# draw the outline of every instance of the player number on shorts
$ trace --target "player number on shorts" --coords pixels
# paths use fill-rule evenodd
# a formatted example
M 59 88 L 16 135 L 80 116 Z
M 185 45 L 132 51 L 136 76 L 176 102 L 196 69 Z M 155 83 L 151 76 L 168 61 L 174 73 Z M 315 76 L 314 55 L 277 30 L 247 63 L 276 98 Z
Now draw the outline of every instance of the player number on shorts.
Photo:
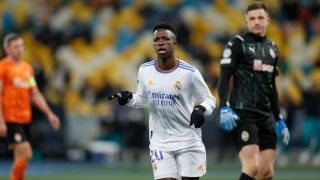
M 162 151 L 152 150 L 150 150 L 150 155 L 152 159 L 155 159 L 159 161 L 159 160 L 163 160 L 163 156 Z

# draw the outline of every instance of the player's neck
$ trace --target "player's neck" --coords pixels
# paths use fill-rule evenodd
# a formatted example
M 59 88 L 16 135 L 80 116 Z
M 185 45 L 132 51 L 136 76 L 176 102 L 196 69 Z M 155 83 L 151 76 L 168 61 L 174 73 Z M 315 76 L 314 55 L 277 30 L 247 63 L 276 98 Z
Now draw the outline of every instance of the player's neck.
M 173 69 L 177 66 L 178 62 L 178 59 L 174 57 L 170 57 L 172 58 L 164 59 L 158 59 L 156 64 L 157 68 L 163 71 L 168 71 Z
M 21 58 L 15 58 L 9 55 L 8 57 L 11 61 L 15 63 L 19 63 L 21 60 Z
M 266 33 L 264 32 L 258 33 L 250 32 L 251 34 L 257 37 L 262 38 L 266 37 Z

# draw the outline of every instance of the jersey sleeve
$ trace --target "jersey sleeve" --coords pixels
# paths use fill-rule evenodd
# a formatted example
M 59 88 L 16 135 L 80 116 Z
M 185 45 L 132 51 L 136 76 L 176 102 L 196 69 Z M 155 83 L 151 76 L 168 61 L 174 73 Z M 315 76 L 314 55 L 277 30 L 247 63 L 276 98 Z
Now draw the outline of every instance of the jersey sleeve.
M 196 70 L 194 74 L 192 82 L 193 82 L 193 91 L 192 91 L 197 101 L 198 99 L 201 103 L 199 104 L 206 108 L 206 110 L 205 115 L 207 116 L 211 115 L 211 114 L 213 110 L 216 106 L 216 100 L 214 96 L 211 93 L 204 80 L 202 76 L 198 70 Z
M 278 76 L 279 74 L 278 64 L 279 62 L 279 50 L 277 46 L 275 45 L 274 44 L 275 52 L 276 59 L 274 67 L 275 66 L 274 70 L 275 68 L 274 72 L 274 76 Z
M 217 86 L 220 102 L 220 106 L 224 106 L 227 105 L 228 98 L 229 92 L 229 82 L 231 75 L 232 77 L 233 72 L 238 60 L 243 56 L 242 47 L 242 43 L 243 39 L 238 34 L 235 38 L 228 42 L 228 43 L 224 49 L 220 62 L 220 70 L 221 70 L 218 82 L 218 88 Z
M 138 72 L 137 86 L 136 93 L 133 94 L 133 98 L 132 99 L 128 104 L 128 106 L 138 108 L 145 108 L 149 106 L 149 102 L 148 95 L 145 88 L 142 80 L 143 76 L 142 74 L 141 67 Z
M 3 63 L 0 63 L 0 80 L 3 81 L 5 77 L 5 68 Z
M 30 87 L 31 88 L 37 87 L 37 81 L 36 83 L 34 68 L 33 70 L 32 66 L 29 65 L 30 72 L 30 76 L 28 80 Z
M 281 113 L 280 110 L 279 101 L 279 97 L 276 84 L 276 78 L 279 74 L 278 66 L 279 54 L 278 56 L 279 52 L 278 47 L 274 45 L 276 52 L 276 62 L 273 74 L 273 79 L 272 84 L 274 88 L 273 87 L 273 92 L 271 94 L 270 100 L 271 104 L 271 108 L 273 113 L 276 120 L 282 119 Z

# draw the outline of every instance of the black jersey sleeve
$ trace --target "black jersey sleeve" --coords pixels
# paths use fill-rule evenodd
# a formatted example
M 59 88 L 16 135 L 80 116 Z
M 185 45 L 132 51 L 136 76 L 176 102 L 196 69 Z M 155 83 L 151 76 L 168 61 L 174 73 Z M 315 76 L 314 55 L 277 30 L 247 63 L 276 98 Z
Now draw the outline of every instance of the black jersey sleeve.
M 278 94 L 275 81 L 274 81 L 273 85 L 274 89 L 272 94 L 271 95 L 270 99 L 272 111 L 274 115 L 274 116 L 277 121 L 281 119 L 281 115 L 280 111 Z
M 277 121 L 281 119 L 282 119 L 281 112 L 280 113 L 279 98 L 278 93 L 276 85 L 276 78 L 279 74 L 279 71 L 277 66 L 279 57 L 278 54 L 279 51 L 277 46 L 275 45 L 274 44 L 276 51 L 276 56 L 277 60 L 275 66 L 273 74 L 273 81 L 272 83 L 274 88 L 273 89 L 273 93 L 271 95 L 270 100 L 271 104 L 271 108 L 275 118 Z
M 243 39 L 241 36 L 237 35 L 236 37 L 229 41 L 225 48 L 224 49 L 220 62 L 220 76 L 218 82 L 218 88 L 217 86 L 220 102 L 220 107 L 226 105 L 228 101 L 229 91 L 229 81 L 233 73 L 233 72 L 238 60 L 243 56 L 242 43 Z

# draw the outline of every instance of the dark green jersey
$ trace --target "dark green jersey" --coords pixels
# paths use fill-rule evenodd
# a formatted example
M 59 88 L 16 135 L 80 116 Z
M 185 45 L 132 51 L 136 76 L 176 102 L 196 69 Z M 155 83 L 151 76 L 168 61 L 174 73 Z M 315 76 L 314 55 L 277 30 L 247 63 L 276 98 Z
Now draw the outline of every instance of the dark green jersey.
M 229 81 L 230 77 L 233 77 L 232 89 L 231 94 L 229 99 L 230 105 L 233 109 L 268 112 L 273 111 L 277 119 L 280 112 L 278 104 L 278 96 L 275 84 L 275 78 L 277 74 L 278 50 L 275 44 L 264 37 L 257 36 L 251 33 L 248 33 L 242 36 L 238 35 L 228 42 L 225 48 L 220 62 L 221 66 L 221 72 L 218 89 L 221 106 L 226 105 L 229 97 Z

